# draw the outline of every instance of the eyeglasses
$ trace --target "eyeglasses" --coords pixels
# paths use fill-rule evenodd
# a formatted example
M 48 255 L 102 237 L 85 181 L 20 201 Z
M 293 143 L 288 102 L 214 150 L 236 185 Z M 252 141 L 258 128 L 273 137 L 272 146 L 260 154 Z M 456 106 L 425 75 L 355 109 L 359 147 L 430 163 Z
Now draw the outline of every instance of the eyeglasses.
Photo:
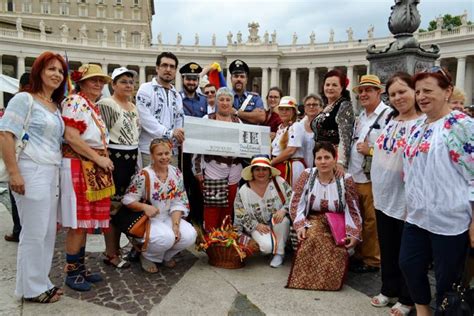
M 128 84 L 130 85 L 134 85 L 134 80 L 122 80 L 118 81 L 119 84 L 123 84 L 124 85 Z
M 319 107 L 322 105 L 318 103 L 308 103 L 303 105 L 306 107 L 315 108 L 317 107 Z
M 159 68 L 165 69 L 169 69 L 168 68 L 172 70 L 176 70 L 176 65 L 169 64 L 165 63 L 162 64 L 161 65 L 160 63 Z
M 423 73 L 441 73 L 444 78 L 447 82 L 452 85 L 452 83 L 448 76 L 442 67 L 438 66 L 433 66 L 433 67 L 422 70 Z
M 216 94 L 216 91 L 212 90 L 210 91 L 204 91 L 204 94 L 207 95 L 212 95 Z

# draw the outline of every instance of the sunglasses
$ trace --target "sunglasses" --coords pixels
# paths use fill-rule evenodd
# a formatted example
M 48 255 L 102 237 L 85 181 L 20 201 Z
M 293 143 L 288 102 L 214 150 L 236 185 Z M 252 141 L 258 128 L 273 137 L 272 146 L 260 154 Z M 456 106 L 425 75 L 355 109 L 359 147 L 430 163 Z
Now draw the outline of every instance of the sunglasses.
M 216 94 L 216 91 L 212 91 L 214 90 L 210 91 L 205 91 L 204 94 L 207 95 L 212 95 Z
M 451 84 L 453 84 L 452 83 L 445 71 L 442 67 L 438 66 L 432 66 L 434 67 L 424 69 L 422 72 L 425 73 L 441 73 L 445 80 Z

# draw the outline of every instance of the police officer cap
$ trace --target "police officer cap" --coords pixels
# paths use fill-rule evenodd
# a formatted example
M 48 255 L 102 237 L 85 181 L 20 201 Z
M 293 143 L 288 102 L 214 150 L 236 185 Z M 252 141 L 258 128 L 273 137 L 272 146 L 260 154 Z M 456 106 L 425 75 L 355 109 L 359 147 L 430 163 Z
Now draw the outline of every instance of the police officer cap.
M 182 76 L 199 76 L 202 70 L 202 67 L 193 61 L 182 66 L 179 71 Z
M 243 61 L 238 59 L 232 62 L 229 67 L 229 70 L 231 74 L 238 73 L 244 73 L 248 74 L 249 72 L 249 68 L 247 64 Z

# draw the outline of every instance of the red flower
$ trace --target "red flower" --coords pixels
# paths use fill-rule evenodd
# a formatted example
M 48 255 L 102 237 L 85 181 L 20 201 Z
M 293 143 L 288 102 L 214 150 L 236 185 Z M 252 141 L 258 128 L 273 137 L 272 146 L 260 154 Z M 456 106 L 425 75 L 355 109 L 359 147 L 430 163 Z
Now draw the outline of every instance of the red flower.
M 71 79 L 75 82 L 76 82 L 80 81 L 83 75 L 83 72 L 79 72 L 81 71 L 74 70 L 71 74 Z
M 420 144 L 419 149 L 420 152 L 427 153 L 429 151 L 430 147 L 430 143 L 426 142 L 422 142 L 424 143 Z
M 289 100 L 291 101 L 288 101 L 289 106 L 290 105 L 294 105 L 293 101 Z
M 453 162 L 457 163 L 460 156 L 461 155 L 453 150 L 450 150 L 449 155 L 450 153 L 450 156 L 453 161 Z

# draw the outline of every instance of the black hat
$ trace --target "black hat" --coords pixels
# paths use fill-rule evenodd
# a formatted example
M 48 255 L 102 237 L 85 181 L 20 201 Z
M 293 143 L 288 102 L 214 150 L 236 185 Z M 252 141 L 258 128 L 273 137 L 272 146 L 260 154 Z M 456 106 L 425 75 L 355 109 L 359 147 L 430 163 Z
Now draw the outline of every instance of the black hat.
M 202 70 L 202 67 L 193 61 L 182 66 L 179 71 L 182 76 L 190 75 L 194 75 L 199 76 Z
M 231 74 L 238 73 L 243 73 L 243 72 L 247 74 L 249 73 L 249 68 L 247 64 L 243 61 L 238 59 L 232 62 L 229 67 L 229 70 Z

